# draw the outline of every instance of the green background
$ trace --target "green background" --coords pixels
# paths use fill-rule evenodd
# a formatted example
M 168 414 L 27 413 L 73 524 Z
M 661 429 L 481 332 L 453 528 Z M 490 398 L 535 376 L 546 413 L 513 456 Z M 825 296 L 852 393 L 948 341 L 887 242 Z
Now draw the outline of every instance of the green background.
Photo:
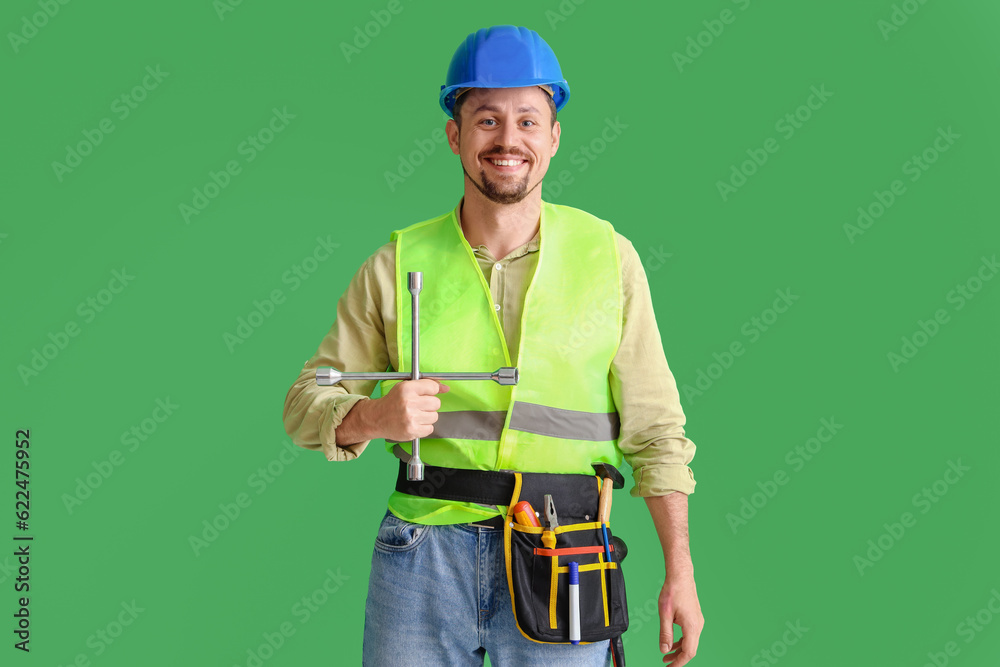
M 447 212 L 462 195 L 458 158 L 430 137 L 445 122 L 436 98 L 452 53 L 468 32 L 503 22 L 532 27 L 554 48 L 573 92 L 542 197 L 609 219 L 642 256 L 667 357 L 683 395 L 698 491 L 690 497 L 691 547 L 705 626 L 695 665 L 924 665 L 930 653 L 961 667 L 995 665 L 1000 649 L 1000 622 L 986 606 L 1000 582 L 997 560 L 996 431 L 999 282 L 985 263 L 1000 250 L 997 228 L 998 4 L 986 0 L 814 3 L 779 0 L 652 5 L 573 0 L 488 5 L 400 0 L 393 15 L 384 3 L 243 2 L 222 12 L 208 0 L 151 4 L 120 1 L 51 3 L 16 0 L 0 9 L 3 110 L 0 253 L 4 300 L 2 324 L 5 554 L 14 553 L 14 431 L 31 432 L 31 654 L 13 650 L 14 558 L 0 559 L 5 665 L 142 665 L 240 665 L 286 621 L 295 629 L 265 665 L 358 664 L 371 545 L 397 465 L 376 443 L 357 461 L 339 465 L 291 444 L 280 422 L 285 394 L 334 321 L 336 302 L 360 264 L 398 228 Z M 620 490 L 615 499 L 616 532 L 628 539 L 629 665 L 658 664 L 656 598 L 663 580 L 662 558 L 645 504 Z M 717 185 L 771 137 L 780 149 L 724 199 Z M 241 171 L 187 222 L 179 209 L 232 159 Z M 276 289 L 283 299 L 244 342 L 227 346 L 223 337 Z M 295 116 L 251 162 L 238 146 L 269 123 L 275 107 Z M 906 189 L 860 236 L 844 230 L 898 178 Z M 198 554 L 189 543 L 241 493 L 252 501 Z M 107 118 L 115 128 L 70 172 L 57 175 L 54 166 Z M 340 244 L 296 289 L 284 276 L 316 249 L 318 236 Z M 958 136 L 914 182 L 903 169 L 948 129 Z M 843 426 L 802 466 L 786 455 L 816 436 L 824 418 Z M 939 309 L 946 319 L 905 364 L 889 361 Z M 148 66 L 168 74 L 122 119 L 120 97 L 142 83 Z M 64 501 L 88 475 L 109 464 L 113 472 L 75 506 Z M 79 327 L 33 376 L 22 372 L 69 324 Z M 132 601 L 143 611 L 109 644 L 97 639 Z M 350 60 L 341 48 L 376 18 L 391 18 Z M 422 145 L 435 149 L 391 188 L 385 176 Z M 799 297 L 763 331 L 751 318 L 767 317 L 779 289 Z M 300 600 L 322 588 L 330 570 L 335 592 L 304 619 Z M 609 119 L 626 126 L 609 145 L 596 141 Z M 131 451 L 121 437 L 146 422 L 147 438 Z M 804 120 L 790 137 L 775 125 L 798 110 Z M 121 269 L 133 277 L 119 293 L 102 292 Z M 158 399 L 178 405 L 163 423 L 152 422 Z M 915 518 L 897 539 L 887 530 L 907 511 Z M 744 500 L 760 505 L 745 523 L 734 523 Z M 737 341 L 744 351 L 724 368 L 718 360 Z M 832 95 L 807 112 L 812 86 Z M 573 181 L 557 192 L 552 177 L 564 169 Z M 959 308 L 957 285 L 979 290 Z M 945 482 L 949 461 L 970 469 Z M 86 299 L 106 299 L 101 312 L 87 313 Z M 754 496 L 782 471 L 786 483 Z M 785 633 L 788 623 L 809 629 L 800 639 Z M 258 469 L 281 470 L 262 484 Z M 696 56 L 678 66 L 675 51 Z M 936 501 L 914 499 L 927 487 Z

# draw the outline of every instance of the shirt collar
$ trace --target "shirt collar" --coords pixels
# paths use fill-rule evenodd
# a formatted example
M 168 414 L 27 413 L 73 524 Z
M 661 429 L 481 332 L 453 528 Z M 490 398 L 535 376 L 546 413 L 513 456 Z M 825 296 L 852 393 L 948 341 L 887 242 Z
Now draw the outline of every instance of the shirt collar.
M 540 225 L 534 236 L 529 241 L 515 249 L 503 259 L 513 259 L 524 255 L 530 252 L 538 251 L 540 240 Z M 486 246 L 482 244 L 475 246 L 470 246 L 477 256 L 486 257 L 494 261 L 496 261 Z M 464 200 L 464 195 L 460 200 L 454 211 L 460 230 L 461 228 L 461 213 L 462 203 Z

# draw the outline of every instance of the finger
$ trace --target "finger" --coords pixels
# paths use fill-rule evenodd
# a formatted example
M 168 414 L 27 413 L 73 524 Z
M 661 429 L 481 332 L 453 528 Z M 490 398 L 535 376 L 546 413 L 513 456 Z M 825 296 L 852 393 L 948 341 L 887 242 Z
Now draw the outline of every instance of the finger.
M 685 637 L 681 637 L 677 642 L 674 649 L 664 658 L 664 662 L 672 667 L 682 667 L 690 662 L 696 656 L 696 648 L 692 646 L 693 642 L 685 645 L 683 641 Z
M 669 663 L 672 667 L 682 667 L 688 663 L 694 657 L 687 653 L 682 652 L 673 662 Z
M 665 613 L 661 615 L 660 646 L 661 653 L 666 653 L 672 649 L 673 635 L 673 615 Z
M 685 652 L 693 657 L 697 654 L 697 650 L 700 638 L 698 633 L 692 632 L 690 634 L 689 641 L 685 645 Z
M 415 404 L 421 411 L 428 412 L 436 411 L 440 409 L 442 404 L 441 400 L 432 394 L 430 395 L 421 395 L 415 402 Z
M 419 395 L 427 395 L 436 394 L 438 389 L 437 381 L 430 378 L 422 378 L 419 380 L 413 381 L 413 390 Z
M 421 381 L 425 380 L 432 381 L 434 384 L 427 383 L 423 385 L 421 393 L 426 394 L 432 394 L 443 393 L 449 391 L 449 386 L 434 378 L 422 378 Z
M 423 411 L 417 415 L 415 419 L 417 424 L 424 425 L 433 425 L 439 420 L 439 413 L 436 411 Z
M 693 657 L 683 653 L 676 658 L 671 660 L 667 658 L 664 659 L 665 664 L 670 665 L 670 667 L 682 667 L 688 663 Z
M 673 644 L 669 650 L 664 651 L 661 646 L 661 651 L 666 654 L 663 659 L 664 663 L 673 665 L 675 661 L 680 659 L 683 648 L 683 641 L 684 637 L 682 636 Z

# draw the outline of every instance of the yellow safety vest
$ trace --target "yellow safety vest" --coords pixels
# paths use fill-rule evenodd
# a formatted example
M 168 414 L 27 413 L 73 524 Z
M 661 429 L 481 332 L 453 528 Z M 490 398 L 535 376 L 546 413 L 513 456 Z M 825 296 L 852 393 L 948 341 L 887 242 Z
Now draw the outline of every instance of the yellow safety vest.
M 441 406 L 433 434 L 421 440 L 421 459 L 428 465 L 469 469 L 592 474 L 595 461 L 621 466 L 622 454 L 617 445 L 620 421 L 610 389 L 609 370 L 621 339 L 623 304 L 620 263 L 614 229 L 610 223 L 576 208 L 542 202 L 538 264 L 524 299 L 518 358 L 519 384 L 505 387 L 490 381 L 449 381 L 450 392 L 438 394 Z M 398 371 L 411 371 L 411 296 L 408 290 L 408 271 L 424 273 L 420 301 L 420 374 L 433 376 L 433 372 L 491 372 L 512 363 L 489 286 L 453 211 L 390 233 L 395 243 Z M 388 508 L 402 519 L 426 525 L 471 522 L 498 515 L 497 507 L 420 497 L 392 491 Z M 382 395 L 387 395 L 398 380 L 382 381 Z M 390 440 L 385 443 L 390 453 L 396 443 Z M 411 443 L 399 444 L 409 453 Z

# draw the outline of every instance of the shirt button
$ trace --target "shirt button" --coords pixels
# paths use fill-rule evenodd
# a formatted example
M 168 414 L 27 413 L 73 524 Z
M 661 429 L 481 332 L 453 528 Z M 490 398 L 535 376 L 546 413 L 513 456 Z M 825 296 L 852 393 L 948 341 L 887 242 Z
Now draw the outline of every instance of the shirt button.
M 495 310 L 498 311 L 499 311 L 501 307 L 500 304 L 495 304 Z
M 499 271 L 502 269 L 502 265 L 500 263 L 496 263 L 494 266 L 494 270 Z

